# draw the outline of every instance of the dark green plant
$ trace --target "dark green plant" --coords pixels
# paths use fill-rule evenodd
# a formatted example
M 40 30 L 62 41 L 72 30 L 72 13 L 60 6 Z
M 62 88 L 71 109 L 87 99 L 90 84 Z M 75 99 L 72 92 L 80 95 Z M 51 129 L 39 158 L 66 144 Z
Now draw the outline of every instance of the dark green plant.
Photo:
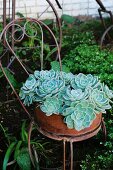
M 53 69 L 55 71 L 60 71 L 60 66 L 59 62 L 55 61 L 54 61 L 52 62 L 51 63 L 51 69 Z M 70 69 L 64 65 L 62 65 L 62 71 L 66 73 L 69 73 L 70 71 Z
M 22 148 L 20 151 L 19 156 L 18 154 L 16 161 L 17 159 L 17 163 L 22 170 L 31 170 L 31 161 L 29 155 L 28 148 Z
M 14 76 L 10 71 L 9 69 L 5 68 L 4 67 L 4 71 L 9 80 L 15 89 L 19 89 L 21 86 L 22 85 L 20 81 L 19 83 Z M 4 76 L 4 75 L 1 69 L 0 70 L 0 78 L 3 78 Z M 9 88 L 9 87 L 8 86 L 8 88 Z
M 92 18 L 94 19 L 91 19 L 81 23 L 79 27 L 79 31 L 81 32 L 92 31 L 94 35 L 97 42 L 100 42 L 100 39 L 103 34 L 105 30 L 105 29 L 100 19 L 96 18 Z M 110 26 L 112 23 L 111 19 L 109 17 L 105 17 L 104 19 L 105 25 L 106 23 L 106 28 Z M 113 34 L 111 30 L 110 35 L 112 38 L 113 36 Z
M 62 45 L 62 49 L 61 54 L 62 52 L 62 58 L 66 57 L 65 56 L 65 55 L 69 55 L 72 49 L 73 51 L 78 45 L 82 44 L 86 44 L 91 45 L 96 44 L 95 38 L 94 37 L 93 32 L 90 31 L 80 32 L 78 28 L 75 27 L 71 28 L 63 27 L 63 34 Z
M 81 44 L 74 49 L 69 52 L 71 53 L 69 53 L 65 56 L 63 60 L 63 64 L 67 66 L 70 70 L 71 72 L 76 73 L 82 72 L 87 74 L 89 73 L 94 74 L 99 76 L 101 80 L 108 84 L 111 88 L 113 85 L 113 58 L 113 54 L 107 50 L 100 50 L 99 46 L 97 45 L 93 45 Z
M 16 12 L 17 17 L 23 18 L 25 16 L 21 13 L 19 12 Z
M 64 13 L 61 17 L 62 21 L 67 24 L 74 24 L 75 22 L 76 18 L 73 17 L 69 15 L 65 14 Z
M 12 166 L 18 169 L 19 166 L 22 170 L 30 170 L 32 169 L 32 165 L 29 154 L 28 149 L 28 134 L 26 125 L 27 125 L 26 121 L 24 121 L 21 128 L 20 138 L 18 139 L 17 137 L 9 139 L 10 141 L 7 147 L 7 149 L 4 157 L 2 170 L 6 170 L 9 164 L 10 164 L 14 165 Z M 31 145 L 33 145 L 34 150 L 40 155 L 42 155 L 42 157 L 46 157 L 45 153 L 47 152 L 45 150 L 44 147 L 45 146 L 47 142 L 42 144 L 40 140 L 37 140 L 37 138 L 33 138 L 31 141 Z M 39 162 L 36 162 L 38 168 L 38 166 Z M 35 130 L 35 129 L 36 128 L 32 129 Z M 10 160 L 13 159 L 13 161 Z

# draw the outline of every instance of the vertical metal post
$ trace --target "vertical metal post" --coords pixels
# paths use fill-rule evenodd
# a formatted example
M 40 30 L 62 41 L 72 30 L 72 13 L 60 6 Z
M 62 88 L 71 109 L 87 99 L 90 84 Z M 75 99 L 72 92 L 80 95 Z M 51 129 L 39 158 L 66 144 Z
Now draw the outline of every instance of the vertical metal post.
M 15 18 L 15 0 L 12 0 L 12 20 L 16 19 Z M 14 51 L 14 39 L 12 37 L 12 48 Z M 14 24 L 12 27 L 12 36 L 14 32 Z
M 14 20 L 15 18 L 15 8 L 16 0 L 12 0 L 12 11 L 11 15 L 13 16 L 10 16 L 10 10 L 11 12 L 10 8 L 11 0 L 9 0 L 9 15 L 8 13 L 10 21 L 11 19 Z M 6 8 L 7 8 L 6 4 L 6 0 L 3 0 L 3 28 L 5 28 L 6 24 Z M 14 41 L 12 38 L 12 48 L 14 48 Z M 12 28 L 12 32 L 14 32 L 14 25 Z M 5 46 L 5 37 L 3 40 Z
M 3 0 L 3 29 L 6 25 L 6 0 Z
M 6 24 L 6 0 L 3 0 L 3 28 L 5 28 Z M 3 37 L 3 42 L 5 46 L 5 37 Z
M 16 2 L 15 1 L 17 0 L 12 0 L 12 20 L 16 19 L 15 18 L 15 6 Z
M 63 143 L 63 170 L 67 170 L 65 169 L 66 167 L 66 142 L 64 138 Z
M 71 158 L 70 162 L 71 162 L 70 166 L 70 170 L 73 170 L 73 141 L 70 141 L 70 146 Z
M 11 16 L 10 11 L 11 13 L 10 5 L 11 7 L 10 3 L 11 5 L 11 0 L 9 0 L 9 21 L 11 21 Z

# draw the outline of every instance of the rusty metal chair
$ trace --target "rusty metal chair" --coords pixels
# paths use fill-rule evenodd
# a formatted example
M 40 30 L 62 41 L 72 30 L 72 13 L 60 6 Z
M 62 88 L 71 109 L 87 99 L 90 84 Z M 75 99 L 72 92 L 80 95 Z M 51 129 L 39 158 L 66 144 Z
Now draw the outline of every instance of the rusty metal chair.
M 40 48 L 40 53 L 41 57 L 39 62 L 40 64 L 41 69 L 43 69 L 44 51 L 43 52 L 44 42 L 44 30 L 42 29 L 46 29 L 49 32 L 51 36 L 54 41 L 54 45 L 56 45 L 57 49 L 57 58 L 59 59 L 60 67 L 61 69 L 62 67 L 61 63 L 60 50 L 60 45 L 62 44 L 59 45 L 55 36 L 49 27 L 39 20 L 30 18 L 20 18 L 12 21 L 5 27 L 1 34 L 1 40 L 4 44 L 6 50 L 0 58 L 0 67 L 6 79 L 10 85 L 16 97 L 20 103 L 21 106 L 27 114 L 29 118 L 31 121 L 29 131 L 28 146 L 31 159 L 34 165 L 34 163 L 31 149 L 30 142 L 31 134 L 33 125 L 36 124 L 37 126 L 38 131 L 42 133 L 44 135 L 52 139 L 58 140 L 59 141 L 63 141 L 64 154 L 63 163 L 63 170 L 66 170 L 66 142 L 70 142 L 70 151 L 71 155 L 70 162 L 70 170 L 73 170 L 73 142 L 84 140 L 85 140 L 97 134 L 101 127 L 104 127 L 103 120 L 100 123 L 97 128 L 96 128 L 89 132 L 86 131 L 83 135 L 73 136 L 75 137 L 67 136 L 63 136 L 57 135 L 53 133 L 48 133 L 38 126 L 37 122 L 34 119 L 34 118 L 28 110 L 23 104 L 18 95 L 18 94 L 15 89 L 8 77 L 5 71 L 4 67 L 5 67 L 9 70 L 14 74 L 15 74 L 15 69 L 19 70 L 18 69 L 18 67 L 14 68 L 13 65 L 16 62 L 20 67 L 26 76 L 28 76 L 32 71 L 23 61 L 16 53 L 20 47 L 18 44 L 23 41 L 24 38 L 33 38 L 38 36 L 37 26 L 40 30 L 41 36 L 41 42 L 40 46 L 32 47 L 32 51 L 35 48 Z M 29 33 L 29 30 L 27 30 L 27 25 L 29 24 L 31 28 L 30 31 L 33 27 L 33 32 Z M 9 55 L 5 55 L 8 50 Z

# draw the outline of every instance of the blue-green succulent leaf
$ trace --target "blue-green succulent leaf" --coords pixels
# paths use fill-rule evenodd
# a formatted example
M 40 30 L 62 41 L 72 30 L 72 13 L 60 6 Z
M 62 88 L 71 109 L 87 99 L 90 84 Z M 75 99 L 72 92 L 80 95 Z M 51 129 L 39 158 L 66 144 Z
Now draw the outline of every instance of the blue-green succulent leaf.
M 49 116 L 53 114 L 57 114 L 61 113 L 62 103 L 62 101 L 55 97 L 48 97 L 50 98 L 46 98 L 46 99 L 42 105 L 41 104 L 40 108 L 47 116 Z

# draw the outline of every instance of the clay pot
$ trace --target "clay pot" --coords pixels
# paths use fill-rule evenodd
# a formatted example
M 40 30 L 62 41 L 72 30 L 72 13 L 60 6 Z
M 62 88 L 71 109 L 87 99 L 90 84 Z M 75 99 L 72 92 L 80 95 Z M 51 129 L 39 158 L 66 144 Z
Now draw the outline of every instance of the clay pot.
M 63 121 L 63 116 L 54 114 L 50 116 L 46 116 L 45 113 L 44 113 L 38 108 L 37 107 L 35 111 L 36 115 L 36 120 L 40 128 L 45 131 L 52 134 L 52 133 L 57 135 L 69 137 L 74 137 L 75 139 L 75 141 L 81 141 L 89 138 L 97 134 L 101 127 L 102 115 L 101 113 L 97 114 L 96 118 L 95 119 L 91 125 L 90 127 L 86 128 L 85 128 L 82 130 L 78 131 L 74 129 L 69 129 L 65 123 Z

